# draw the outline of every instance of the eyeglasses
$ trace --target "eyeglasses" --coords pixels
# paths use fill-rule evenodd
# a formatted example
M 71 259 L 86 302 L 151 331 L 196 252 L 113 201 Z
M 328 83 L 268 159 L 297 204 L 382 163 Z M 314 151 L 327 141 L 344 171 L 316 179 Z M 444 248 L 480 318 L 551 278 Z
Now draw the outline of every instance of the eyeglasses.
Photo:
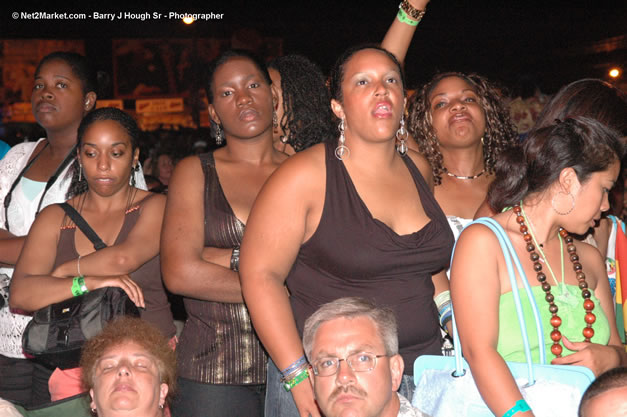
M 365 372 L 372 371 L 376 366 L 377 362 L 377 358 L 389 356 L 387 355 L 377 355 L 367 352 L 358 352 L 350 355 L 344 359 L 333 357 L 320 358 L 311 365 L 315 376 L 331 376 L 337 373 L 340 365 L 340 361 L 345 361 L 353 372 Z

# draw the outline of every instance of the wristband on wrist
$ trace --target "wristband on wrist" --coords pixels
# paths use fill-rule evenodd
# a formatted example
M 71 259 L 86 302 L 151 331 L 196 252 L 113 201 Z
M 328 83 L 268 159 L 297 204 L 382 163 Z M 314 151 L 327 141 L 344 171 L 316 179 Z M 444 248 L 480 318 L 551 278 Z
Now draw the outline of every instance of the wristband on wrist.
M 89 292 L 85 283 L 84 277 L 82 276 L 77 276 L 73 278 L 73 281 L 71 289 L 73 296 L 80 296 Z
M 416 8 L 410 4 L 408 0 L 402 0 L 399 6 L 399 8 L 405 12 L 409 18 L 417 22 L 419 22 L 425 14 L 427 10 L 421 10 Z
M 506 412 L 503 416 L 504 417 L 511 417 L 520 412 L 524 412 L 532 410 L 524 399 L 521 399 L 516 402 L 513 407 Z
M 297 385 L 308 378 L 309 376 L 308 370 L 306 366 L 302 371 L 295 376 L 289 380 L 285 381 L 282 381 L 283 388 L 284 388 L 286 392 L 288 392 Z
M 407 25 L 413 26 L 417 26 L 420 21 L 421 20 L 412 20 L 403 9 L 399 9 L 398 13 L 397 14 L 397 19 L 402 23 L 409 24 Z
M 281 371 L 281 375 L 284 377 L 295 371 L 296 369 L 300 367 L 304 364 L 306 363 L 306 359 L 304 355 L 298 359 L 288 366 L 288 367 Z
M 233 271 L 238 272 L 239 270 L 239 263 L 240 247 L 238 246 L 234 248 L 233 249 L 230 260 L 230 269 Z

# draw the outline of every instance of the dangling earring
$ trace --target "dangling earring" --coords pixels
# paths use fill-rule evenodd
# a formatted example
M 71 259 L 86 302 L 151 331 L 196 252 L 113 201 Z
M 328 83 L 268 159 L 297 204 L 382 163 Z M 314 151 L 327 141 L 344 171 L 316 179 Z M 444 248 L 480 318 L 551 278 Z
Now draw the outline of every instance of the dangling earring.
M 402 116 L 400 122 L 400 126 L 396 133 L 396 138 L 399 142 L 397 145 L 397 152 L 402 156 L 406 156 L 408 149 L 407 143 L 408 133 L 405 128 L 404 116 Z
M 79 161 L 79 175 L 78 182 L 79 184 L 82 180 L 82 169 L 83 171 L 82 163 L 81 165 Z
M 136 185 L 136 173 L 139 169 L 139 165 L 135 165 L 132 169 L 130 180 L 129 184 L 133 187 L 137 186 Z
M 484 145 L 485 147 L 484 137 L 482 136 L 480 140 L 483 146 Z
M 273 110 L 272 119 L 273 127 L 276 128 L 278 127 L 278 120 L 277 116 L 276 111 Z
M 280 136 L 280 140 L 283 144 L 287 144 L 288 142 L 288 138 L 289 140 L 288 136 L 282 135 Z
M 350 152 L 349 148 L 345 144 L 345 120 L 342 118 L 338 126 L 338 131 L 339 129 L 340 135 L 338 141 L 338 145 L 335 150 L 335 155 L 337 159 L 342 160 L 346 157 L 350 157 Z
M 222 130 L 219 124 L 215 124 L 216 128 L 215 129 L 215 140 L 217 145 L 222 145 L 223 141 Z

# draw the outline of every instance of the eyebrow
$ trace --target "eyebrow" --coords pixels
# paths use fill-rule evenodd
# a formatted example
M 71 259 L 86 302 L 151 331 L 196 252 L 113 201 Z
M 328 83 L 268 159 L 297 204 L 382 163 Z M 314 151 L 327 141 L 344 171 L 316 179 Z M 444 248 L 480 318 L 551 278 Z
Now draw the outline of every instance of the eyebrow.
M 463 93 L 470 91 L 476 95 L 478 95 L 478 93 L 474 90 L 470 88 L 467 88 L 460 91 Z M 444 92 L 442 93 L 438 93 L 433 95 L 434 98 L 438 96 L 445 96 L 448 94 Z
M 71 80 L 71 78 L 58 74 L 60 75 L 53 75 L 54 78 L 63 78 L 67 80 Z M 44 78 L 39 74 L 35 76 L 35 80 L 36 79 Z
M 140 353 L 136 353 L 129 356 L 136 358 L 143 358 L 152 359 L 152 356 L 147 354 Z M 110 359 L 114 359 L 120 357 L 120 355 L 107 355 L 102 357 L 101 357 L 99 361 L 100 362 L 104 360 Z
M 124 142 L 117 142 L 115 143 L 114 143 L 110 146 L 112 147 L 120 145 L 124 146 L 128 146 L 128 144 Z M 93 143 L 85 142 L 82 144 L 85 146 L 97 147 L 98 145 Z
M 376 351 L 376 347 L 372 345 L 368 344 L 364 344 L 359 346 L 354 349 L 350 350 L 347 356 L 362 352 L 374 352 L 375 349 Z M 333 354 L 330 353 L 325 350 L 320 350 L 316 356 L 316 358 L 327 357 L 337 357 L 337 355 Z
M 222 84 L 216 86 L 216 88 L 225 87 L 227 87 L 236 82 L 231 79 L 226 82 Z M 242 78 L 244 79 L 242 80 L 247 81 L 254 78 L 259 76 L 259 74 L 251 74 Z

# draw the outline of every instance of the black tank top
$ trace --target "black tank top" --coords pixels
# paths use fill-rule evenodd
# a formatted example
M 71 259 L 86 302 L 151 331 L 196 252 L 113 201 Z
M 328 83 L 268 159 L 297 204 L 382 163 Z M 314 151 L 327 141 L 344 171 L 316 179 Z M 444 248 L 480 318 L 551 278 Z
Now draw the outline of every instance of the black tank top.
M 405 373 L 412 376 L 414 359 L 423 354 L 441 355 L 441 336 L 437 309 L 433 300 L 434 294 L 432 275 L 448 266 L 453 245 L 453 236 L 442 211 L 421 174 L 411 159 L 407 155 L 403 159 L 412 176 L 420 196 L 421 203 L 430 221 L 419 231 L 406 235 L 399 235 L 382 222 L 373 217 L 359 195 L 343 163 L 335 157 L 332 143 L 326 143 L 326 186 L 324 207 L 318 228 L 307 242 L 302 245 L 296 260 L 287 278 L 291 304 L 299 331 L 302 335 L 305 320 L 322 304 L 346 296 L 361 296 L 375 301 L 378 305 L 390 307 L 396 314 L 398 322 L 399 350 L 405 361 Z

